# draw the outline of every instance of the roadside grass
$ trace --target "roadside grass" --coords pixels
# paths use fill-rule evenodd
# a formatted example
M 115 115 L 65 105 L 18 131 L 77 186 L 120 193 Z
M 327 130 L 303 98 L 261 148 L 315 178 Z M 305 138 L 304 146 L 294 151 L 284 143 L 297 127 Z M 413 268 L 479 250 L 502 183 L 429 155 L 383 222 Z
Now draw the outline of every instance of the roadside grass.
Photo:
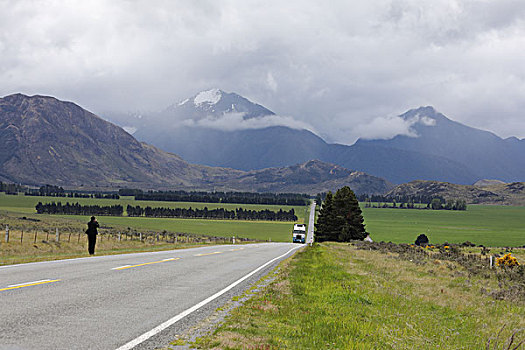
M 493 247 L 498 246 L 525 246 L 525 207 L 507 206 L 469 205 L 466 211 L 430 210 L 400 209 L 363 208 L 363 214 L 367 230 L 374 241 L 390 241 L 396 243 L 413 243 L 418 235 L 422 233 L 426 234 L 432 243 L 439 244 L 447 242 L 460 244 L 466 241 Z
M 21 244 L 17 241 L 11 241 L 7 244 L 3 242 L 0 247 L 1 254 L 0 259 L 0 265 L 6 265 L 33 262 L 66 259 L 90 256 L 87 254 L 87 237 L 84 235 L 80 236 L 80 240 L 77 241 L 78 236 L 74 235 L 71 242 L 54 242 L 53 239 L 49 241 L 41 240 L 43 233 L 38 235 L 39 239 L 36 244 Z M 112 238 L 103 235 L 98 237 L 95 254 L 98 255 L 108 255 L 178 249 L 200 246 L 210 244 L 216 244 L 219 242 L 194 242 L 192 241 L 175 243 L 155 242 L 150 240 L 141 242 L 137 240 L 130 240 L 119 242 Z
M 439 261 L 417 265 L 412 262 L 398 259 L 394 254 L 386 254 L 376 251 L 360 250 L 345 244 L 322 244 L 307 248 L 296 254 L 273 282 L 238 309 L 233 310 L 224 323 L 210 335 L 198 339 L 192 346 L 202 349 L 278 349 L 282 348 L 299 349 L 485 349 L 492 338 L 490 349 L 506 349 L 514 330 L 522 329 L 516 334 L 513 344 L 518 345 L 525 337 L 525 301 L 513 303 L 506 301 L 494 300 L 481 292 L 481 288 L 497 287 L 497 281 L 469 275 L 461 267 L 449 262 Z M 515 348 L 523 350 L 525 345 Z

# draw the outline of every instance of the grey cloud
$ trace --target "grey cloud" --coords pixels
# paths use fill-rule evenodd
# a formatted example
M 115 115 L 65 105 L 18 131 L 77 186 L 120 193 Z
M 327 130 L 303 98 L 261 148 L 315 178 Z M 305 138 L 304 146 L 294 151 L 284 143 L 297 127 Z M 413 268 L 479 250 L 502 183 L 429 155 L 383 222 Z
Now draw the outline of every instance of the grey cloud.
M 238 93 L 282 115 L 287 115 L 313 128 L 330 141 L 352 143 L 364 133 L 381 135 L 392 117 L 414 107 L 430 104 L 453 119 L 506 136 L 525 137 L 522 115 L 525 103 L 525 2 L 509 0 L 490 1 L 422 0 L 333 1 L 326 3 L 311 1 L 132 1 L 4 1 L 0 5 L 0 96 L 16 92 L 47 94 L 74 101 L 96 113 L 108 111 L 158 111 L 199 91 L 213 87 Z

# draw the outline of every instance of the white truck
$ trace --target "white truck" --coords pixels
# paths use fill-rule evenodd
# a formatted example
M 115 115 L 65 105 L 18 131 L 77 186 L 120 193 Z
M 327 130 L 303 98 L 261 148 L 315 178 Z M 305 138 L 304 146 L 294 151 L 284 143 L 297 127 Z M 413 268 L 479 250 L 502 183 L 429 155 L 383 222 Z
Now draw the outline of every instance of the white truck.
M 306 237 L 306 225 L 304 224 L 294 224 L 292 235 L 292 239 L 293 243 L 305 243 Z

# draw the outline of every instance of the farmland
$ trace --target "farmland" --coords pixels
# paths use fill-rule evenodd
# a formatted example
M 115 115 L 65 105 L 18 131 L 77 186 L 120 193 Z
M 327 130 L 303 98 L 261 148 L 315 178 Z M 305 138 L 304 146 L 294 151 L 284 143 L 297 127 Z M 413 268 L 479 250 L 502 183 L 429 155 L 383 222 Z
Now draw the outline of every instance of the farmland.
M 292 222 L 276 222 L 258 221 L 189 219 L 130 217 L 125 216 L 119 217 L 103 216 L 98 218 L 103 227 L 110 227 L 120 230 L 163 231 L 227 237 L 234 236 L 259 240 L 288 241 L 290 237 Z M 124 197 L 117 199 L 69 198 L 19 196 L 6 195 L 0 192 L 0 210 L 13 216 L 25 216 L 35 218 L 43 221 L 39 224 L 43 229 L 47 222 L 52 227 L 58 226 L 73 230 L 83 230 L 85 225 L 89 218 L 85 216 L 57 215 L 35 215 L 35 205 L 39 202 L 77 202 L 82 205 L 102 205 L 106 206 L 120 204 L 125 208 L 129 205 L 176 208 L 202 208 L 207 207 L 208 209 L 223 208 L 231 210 L 241 207 L 246 209 L 257 210 L 267 209 L 277 211 L 282 208 L 288 210 L 293 207 L 300 222 L 307 222 L 308 207 L 299 206 L 295 207 L 274 205 L 225 204 L 211 203 L 172 202 L 146 201 L 136 201 L 131 197 Z M 5 219 L 0 224 L 9 224 L 14 227 L 24 225 L 28 227 L 29 223 L 15 220 L 9 222 Z
M 420 233 L 426 234 L 432 243 L 462 243 L 467 241 L 488 246 L 525 246 L 525 207 L 505 206 L 469 205 L 467 211 L 432 210 L 364 208 L 363 213 L 367 230 L 374 241 L 391 241 L 397 243 L 413 243 Z
M 367 230 L 374 241 L 390 241 L 398 243 L 412 243 L 420 233 L 425 233 L 432 243 L 462 243 L 467 241 L 488 246 L 523 246 L 525 242 L 525 207 L 469 205 L 467 211 L 362 208 Z M 288 241 L 291 223 L 283 222 L 213 220 L 133 217 L 99 217 L 103 226 L 109 226 L 119 230 L 163 231 L 228 237 L 235 236 L 261 240 Z M 35 215 L 35 205 L 39 202 L 66 201 L 77 202 L 83 205 L 111 205 L 120 204 L 124 206 L 131 205 L 177 208 L 226 208 L 230 210 L 240 207 L 255 210 L 267 209 L 275 210 L 292 208 L 284 206 L 179 202 L 136 201 L 131 197 L 121 197 L 121 199 L 98 199 L 15 196 L 10 196 L 0 193 L 0 212 L 6 212 L 11 215 L 35 217 L 54 226 L 66 227 L 72 230 L 82 230 L 88 218 L 84 216 L 56 215 Z M 294 207 L 299 222 L 307 222 L 308 207 Z M 22 225 L 16 219 L 11 225 Z M 0 220 L 0 224 L 7 224 L 7 220 Z

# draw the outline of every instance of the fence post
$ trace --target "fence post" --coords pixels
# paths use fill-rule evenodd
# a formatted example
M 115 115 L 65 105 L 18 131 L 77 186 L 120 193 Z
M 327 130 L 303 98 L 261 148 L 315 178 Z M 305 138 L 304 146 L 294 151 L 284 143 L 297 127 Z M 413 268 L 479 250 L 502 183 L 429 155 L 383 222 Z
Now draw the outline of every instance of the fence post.
M 233 236 L 232 243 L 235 244 L 236 244 L 235 236 Z
M 121 242 L 121 233 L 119 230 L 118 235 L 118 241 Z
M 9 225 L 6 225 L 5 241 L 5 243 L 8 243 L 9 241 Z
M 20 241 L 22 245 L 23 242 L 23 238 L 24 230 L 22 230 L 21 233 L 21 240 Z
M 142 243 L 143 235 L 142 237 L 142 232 L 140 232 L 139 235 L 140 240 Z
M 56 230 L 56 234 L 55 241 L 58 242 L 59 242 L 60 238 L 59 230 L 57 226 Z
M 34 240 L 34 244 L 36 244 L 37 238 L 38 230 L 35 230 Z

